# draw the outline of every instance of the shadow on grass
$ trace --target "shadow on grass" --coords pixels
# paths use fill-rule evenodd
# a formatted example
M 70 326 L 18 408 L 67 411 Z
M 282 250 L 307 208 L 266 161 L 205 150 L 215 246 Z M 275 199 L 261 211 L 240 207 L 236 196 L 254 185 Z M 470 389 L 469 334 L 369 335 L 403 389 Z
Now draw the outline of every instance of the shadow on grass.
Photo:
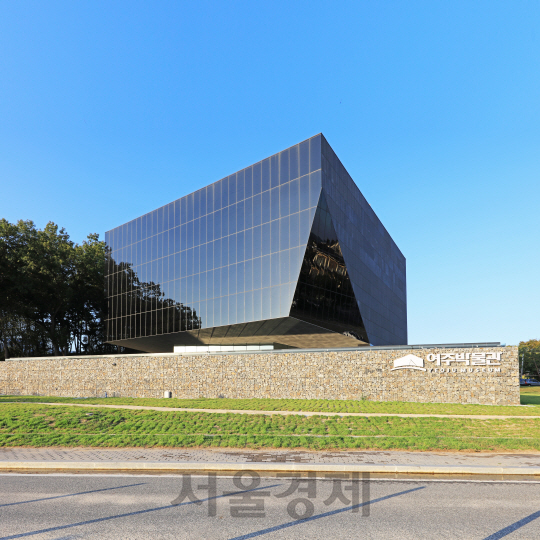
M 531 394 L 527 393 L 527 394 L 522 393 L 521 396 L 521 405 L 540 405 L 540 393 Z
M 536 386 L 529 386 L 520 388 L 521 400 L 521 405 L 540 405 L 540 387 Z

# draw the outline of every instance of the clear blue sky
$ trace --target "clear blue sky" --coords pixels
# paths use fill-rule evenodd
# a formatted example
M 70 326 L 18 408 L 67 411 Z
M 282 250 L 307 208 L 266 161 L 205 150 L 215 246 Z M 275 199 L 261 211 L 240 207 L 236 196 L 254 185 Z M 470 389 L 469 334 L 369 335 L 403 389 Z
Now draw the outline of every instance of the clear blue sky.
M 509 343 L 540 337 L 540 2 L 531 0 L 447 1 L 228 1 L 47 1 L 3 0 L 0 4 L 0 218 L 34 220 L 41 229 L 49 219 L 65 227 L 75 241 L 81 242 L 89 232 L 103 232 L 322 131 L 408 260 L 409 343 L 494 340 Z

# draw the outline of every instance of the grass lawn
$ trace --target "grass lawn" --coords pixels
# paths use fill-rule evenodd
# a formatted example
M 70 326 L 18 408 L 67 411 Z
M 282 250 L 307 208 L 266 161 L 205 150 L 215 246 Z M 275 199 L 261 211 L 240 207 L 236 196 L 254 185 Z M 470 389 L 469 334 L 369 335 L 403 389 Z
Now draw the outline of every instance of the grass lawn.
M 540 410 L 533 407 L 476 405 L 425 403 L 401 402 L 385 402 L 362 400 L 329 400 L 275 399 L 213 399 L 209 398 L 189 399 L 113 398 L 91 398 L 87 399 L 33 396 L 0 396 L 0 403 L 5 402 L 77 403 L 119 405 L 141 405 L 145 406 L 208 409 L 250 410 L 283 411 L 344 412 L 383 413 L 392 414 L 443 414 L 506 415 L 510 416 L 517 415 L 540 415 Z M 522 404 L 540 405 L 540 387 L 525 387 L 522 391 Z
M 489 419 L 372 417 L 307 417 L 299 415 L 285 416 L 246 415 L 230 413 L 181 412 L 62 407 L 33 404 L 4 404 L 0 408 L 0 446 L 127 447 L 211 447 L 337 449 L 379 449 L 505 451 L 540 450 L 540 419 Z
M 540 405 L 540 386 L 534 386 L 532 387 L 521 387 L 520 391 L 521 395 L 521 405 Z

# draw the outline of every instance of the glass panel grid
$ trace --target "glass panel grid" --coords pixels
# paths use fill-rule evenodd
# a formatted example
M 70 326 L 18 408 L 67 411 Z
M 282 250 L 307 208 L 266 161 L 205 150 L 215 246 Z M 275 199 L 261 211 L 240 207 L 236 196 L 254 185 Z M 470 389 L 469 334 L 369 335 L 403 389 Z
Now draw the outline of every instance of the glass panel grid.
M 302 223 L 314 209 L 321 187 L 321 170 L 306 170 L 307 159 L 312 169 L 317 161 L 306 150 L 307 146 L 318 146 L 306 141 L 187 196 L 106 233 L 108 252 L 106 270 L 110 310 L 108 315 L 109 341 L 229 324 L 242 316 L 246 321 L 260 319 L 256 291 L 285 286 L 296 279 L 295 272 L 282 270 L 287 261 L 296 261 L 305 238 L 302 234 Z M 270 289 L 263 295 L 269 305 L 265 308 L 273 317 L 288 315 L 287 296 Z M 271 262 L 262 266 L 264 253 L 272 254 Z M 201 317 L 196 308 L 203 309 L 209 324 Z M 243 280 L 237 278 L 240 271 Z

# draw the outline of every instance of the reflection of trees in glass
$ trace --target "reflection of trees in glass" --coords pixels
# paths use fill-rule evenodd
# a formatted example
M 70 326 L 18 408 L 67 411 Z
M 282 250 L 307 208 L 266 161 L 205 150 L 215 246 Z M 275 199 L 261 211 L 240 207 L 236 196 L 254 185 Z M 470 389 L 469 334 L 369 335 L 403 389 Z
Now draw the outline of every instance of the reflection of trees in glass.
M 359 340 L 368 341 L 355 297 L 338 240 L 323 239 L 311 232 L 301 268 L 299 280 L 293 301 L 291 315 L 313 320 L 324 327 L 331 327 L 339 331 L 347 331 Z
M 192 308 L 165 296 L 161 289 L 161 285 L 152 281 L 146 282 L 140 280 L 131 263 L 122 262 L 118 263 L 113 259 L 109 250 L 107 254 L 108 283 L 109 313 L 110 318 L 121 320 L 120 325 L 115 327 L 111 322 L 108 327 L 108 340 L 113 341 L 117 340 L 176 332 L 201 328 L 202 320 Z
M 315 286 L 344 295 L 350 296 L 354 296 L 340 247 L 338 241 L 323 240 L 312 234 L 310 237 L 306 252 L 302 269 L 306 271 L 308 281 Z

